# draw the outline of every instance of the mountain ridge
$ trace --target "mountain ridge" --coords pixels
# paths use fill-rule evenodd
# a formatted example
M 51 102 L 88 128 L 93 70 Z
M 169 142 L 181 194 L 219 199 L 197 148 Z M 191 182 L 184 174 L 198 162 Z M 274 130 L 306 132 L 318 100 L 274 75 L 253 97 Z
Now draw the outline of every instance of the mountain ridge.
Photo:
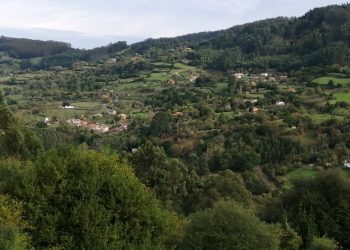
M 263 69 L 274 68 L 281 71 L 287 71 L 307 66 L 320 65 L 331 65 L 336 64 L 343 65 L 349 63 L 350 19 L 350 3 L 340 5 L 332 5 L 311 10 L 301 17 L 281 17 L 271 18 L 235 26 L 227 29 L 189 34 L 172 38 L 167 37 L 155 39 L 151 38 L 129 45 L 125 42 L 118 42 L 87 50 L 75 49 L 66 43 L 25 39 L 7 38 L 7 41 L 11 40 L 12 44 L 6 44 L 5 36 L 0 39 L 0 51 L 8 52 L 16 58 L 23 59 L 29 59 L 35 57 L 42 57 L 51 61 L 49 65 L 69 67 L 77 60 L 89 61 L 103 59 L 114 56 L 118 52 L 128 48 L 131 54 L 144 54 L 152 50 L 177 50 L 183 48 L 192 48 L 192 52 L 186 54 L 186 58 L 195 66 L 201 66 L 225 71 L 232 68 L 258 68 Z M 41 49 L 47 47 L 46 51 Z

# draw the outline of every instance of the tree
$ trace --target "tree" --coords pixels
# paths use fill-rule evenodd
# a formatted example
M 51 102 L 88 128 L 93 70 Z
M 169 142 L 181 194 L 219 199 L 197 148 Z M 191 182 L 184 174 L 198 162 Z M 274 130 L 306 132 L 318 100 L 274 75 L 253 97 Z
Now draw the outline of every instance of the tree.
M 67 107 L 70 106 L 70 102 L 66 101 L 65 100 L 62 104 L 63 107 Z
M 179 160 L 168 160 L 163 148 L 162 147 L 154 146 L 151 142 L 147 141 L 135 154 L 131 155 L 130 160 L 131 164 L 134 168 L 136 176 L 147 186 L 153 190 L 159 199 L 173 208 L 177 207 L 178 212 L 179 211 L 183 201 L 187 195 L 187 189 L 186 184 L 188 176 L 187 169 Z
M 0 102 L 0 157 L 9 156 L 16 156 L 24 159 L 33 157 L 37 155 L 42 149 L 42 143 L 34 133 L 28 129 L 21 127 L 19 123 L 12 113 L 7 109 L 4 104 Z
M 334 170 L 330 170 L 319 174 L 313 179 L 309 178 L 298 179 L 294 180 L 293 189 L 286 191 L 278 203 L 284 205 L 280 208 L 280 212 L 275 211 L 273 217 L 280 213 L 283 220 L 283 214 L 286 214 L 291 225 L 299 234 L 303 238 L 304 246 L 310 246 L 315 236 L 322 235 L 326 235 L 336 240 L 343 248 L 350 248 L 350 240 L 348 236 L 350 229 L 350 178 L 340 171 Z
M 22 250 L 29 249 L 29 240 L 27 236 L 23 231 L 24 225 L 23 221 L 21 219 L 21 207 L 19 203 L 15 201 L 11 200 L 7 196 L 0 195 L 0 250 Z
M 139 181 L 134 175 L 131 169 L 118 158 L 95 152 L 71 148 L 66 146 L 62 148 L 56 148 L 44 154 L 32 164 L 23 163 L 18 164 L 8 161 L 0 164 L 0 192 L 22 201 L 24 218 L 33 226 L 28 230 L 33 242 L 33 246 L 39 248 L 55 247 L 65 249 L 146 249 L 153 245 L 155 249 L 165 248 L 164 244 L 174 227 L 175 217 L 161 208 L 154 196 Z
M 23 59 L 22 61 L 21 59 L 20 65 L 20 69 L 23 70 L 31 69 L 32 68 L 32 64 L 30 59 Z
M 335 250 L 339 249 L 338 245 L 337 244 L 334 240 L 324 237 L 320 238 L 315 237 L 312 241 L 310 247 L 307 249 L 312 250 Z
M 254 169 L 252 168 L 254 167 L 260 163 L 260 156 L 254 149 L 254 148 L 247 146 L 240 148 L 234 148 L 224 154 L 222 162 L 222 168 L 225 169 L 230 169 L 233 171 L 243 171 L 241 172 Z
M 239 174 L 235 173 L 230 170 L 226 170 L 218 174 L 212 175 L 205 177 L 199 182 L 197 186 L 191 193 L 186 203 L 185 213 L 193 213 L 201 210 L 202 209 L 212 208 L 214 204 L 218 201 L 222 199 L 229 199 L 234 201 L 246 207 L 250 207 L 252 203 L 251 197 L 251 193 L 244 187 L 243 181 Z
M 158 112 L 153 118 L 151 122 L 150 129 L 150 131 L 152 135 L 161 136 L 169 134 L 171 129 L 170 124 L 170 118 L 171 118 L 169 113 L 161 111 L 162 112 Z
M 235 95 L 239 94 L 240 84 L 240 82 L 234 77 L 236 76 L 230 75 L 228 78 L 228 85 L 227 90 L 230 95 Z
M 272 225 L 265 224 L 256 217 L 252 211 L 243 208 L 234 203 L 226 201 L 217 203 L 213 208 L 198 212 L 189 217 L 189 223 L 185 226 L 184 235 L 182 240 L 181 249 L 216 249 L 249 250 L 268 250 L 279 249 L 279 236 L 280 232 L 278 228 Z
M 302 239 L 293 228 L 292 229 L 288 223 L 284 223 L 281 228 L 281 238 L 280 249 L 287 250 L 298 250 L 301 248 L 303 241 L 302 243 Z

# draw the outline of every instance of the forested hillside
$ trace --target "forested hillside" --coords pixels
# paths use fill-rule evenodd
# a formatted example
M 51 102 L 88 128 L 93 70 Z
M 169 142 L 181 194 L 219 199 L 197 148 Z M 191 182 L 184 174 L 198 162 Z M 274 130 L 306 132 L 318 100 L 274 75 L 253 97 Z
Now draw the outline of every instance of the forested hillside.
M 2 36 L 0 39 L 0 51 L 7 52 L 11 56 L 16 58 L 25 59 L 48 56 L 57 54 L 65 52 L 72 49 L 71 48 L 70 44 L 62 42 L 50 41 L 43 41 L 27 39 L 14 38 L 10 38 Z
M 224 30 L 212 32 L 205 32 L 172 38 L 149 39 L 129 46 L 131 52 L 144 54 L 156 49 L 163 50 L 187 48 L 194 50 L 186 56 L 194 66 L 202 66 L 224 71 L 234 68 L 252 69 L 251 68 L 264 70 L 271 68 L 281 71 L 288 71 L 307 66 L 340 64 L 344 65 L 349 62 L 350 18 L 350 8 L 347 4 L 340 6 L 330 6 L 322 8 L 317 8 L 300 17 L 281 17 L 259 21 L 237 26 Z M 44 57 L 44 62 L 38 69 L 53 66 L 69 67 L 78 60 L 98 60 L 112 55 L 128 47 L 125 42 L 120 42 L 99 48 L 88 50 L 71 49 L 69 44 L 51 41 L 44 42 L 26 39 L 18 39 L 2 37 L 0 41 L 0 51 L 8 52 L 13 57 L 24 59 L 39 57 Z
M 233 68 L 242 68 L 246 69 L 253 68 L 263 69 L 274 68 L 283 71 L 287 71 L 305 66 L 338 64 L 343 65 L 349 63 L 350 19 L 350 4 L 339 6 L 331 6 L 323 8 L 318 8 L 311 11 L 299 18 L 288 18 L 282 17 L 260 21 L 233 27 L 229 29 L 215 32 L 201 33 L 174 38 L 152 39 L 139 43 L 131 45 L 132 50 L 139 53 L 144 53 L 151 48 L 168 49 L 176 47 L 187 46 L 195 50 L 187 56 L 193 61 L 193 65 L 203 65 L 212 68 L 222 70 L 227 70 Z
M 118 42 L 90 50 L 73 49 L 66 43 L 0 38 L 0 68 L 0 250 L 63 249 L 159 249 L 202 250 L 221 249 L 244 250 L 350 250 L 350 77 L 349 44 L 350 4 L 315 9 L 300 18 L 275 18 L 233 27 L 226 30 L 193 34 L 175 38 L 151 39 L 131 45 Z

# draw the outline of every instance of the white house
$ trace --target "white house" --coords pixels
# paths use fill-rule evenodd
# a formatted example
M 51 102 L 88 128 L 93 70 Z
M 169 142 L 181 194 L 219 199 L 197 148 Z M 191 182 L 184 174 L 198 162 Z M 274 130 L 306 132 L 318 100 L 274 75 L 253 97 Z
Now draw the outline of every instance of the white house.
M 105 125 L 101 124 L 102 125 L 98 124 L 97 124 L 95 128 L 96 131 L 100 132 L 105 133 L 109 131 L 109 127 Z
M 75 109 L 75 106 L 64 106 L 60 108 L 67 109 Z
M 112 115 L 117 115 L 117 112 L 115 110 L 111 109 L 107 109 L 107 114 Z
M 242 79 L 245 75 L 242 73 L 235 73 L 234 76 L 236 79 Z
M 348 160 L 344 161 L 344 167 L 350 169 L 350 161 L 346 161 Z
M 281 101 L 277 101 L 276 104 L 276 106 L 284 106 L 285 104 L 285 102 Z
M 197 80 L 198 76 L 192 76 L 194 75 L 191 76 L 187 79 L 191 82 L 193 82 Z

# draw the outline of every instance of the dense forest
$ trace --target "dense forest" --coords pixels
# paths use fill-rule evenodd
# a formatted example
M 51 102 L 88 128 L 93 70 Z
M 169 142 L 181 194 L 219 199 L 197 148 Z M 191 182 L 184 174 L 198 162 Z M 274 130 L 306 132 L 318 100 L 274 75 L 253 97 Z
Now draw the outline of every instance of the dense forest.
M 48 56 L 62 53 L 67 51 L 71 49 L 71 45 L 67 43 L 52 41 L 43 41 L 27 39 L 10 38 L 2 36 L 0 39 L 0 51 L 8 52 L 10 56 L 17 58 L 26 59 L 38 57 Z
M 193 65 L 204 65 L 215 69 L 226 70 L 234 68 L 243 68 L 247 69 L 252 68 L 264 69 L 273 68 L 283 71 L 287 71 L 305 66 L 318 65 L 348 64 L 349 60 L 350 22 L 349 5 L 343 5 L 341 6 L 331 6 L 324 8 L 318 8 L 311 11 L 299 18 L 288 18 L 282 17 L 260 21 L 233 27 L 229 29 L 221 31 L 195 34 L 174 38 L 156 39 L 152 39 L 139 43 L 131 45 L 132 50 L 139 53 L 142 53 L 152 48 L 167 49 L 182 46 L 187 46 L 196 50 L 189 54 L 189 58 L 193 60 Z
M 313 9 L 301 17 L 268 19 L 219 31 L 194 34 L 173 38 L 150 39 L 129 45 L 124 41 L 89 50 L 74 49 L 67 43 L 0 37 L 0 250 L 62 249 L 156 249 L 311 250 L 331 250 L 350 249 L 350 10 L 350 4 Z
M 226 70 L 234 68 L 252 69 L 250 68 L 265 70 L 271 68 L 284 72 L 306 66 L 329 65 L 337 64 L 344 65 L 349 63 L 350 19 L 349 4 L 338 6 L 331 6 L 323 8 L 317 8 L 298 18 L 278 17 L 232 27 L 226 30 L 193 34 L 172 38 L 149 39 L 129 46 L 131 52 L 143 54 L 152 50 L 164 50 L 180 48 L 190 48 L 194 51 L 186 56 L 195 64 L 219 70 Z M 71 48 L 69 44 L 51 41 L 46 42 L 26 39 L 18 39 L 2 37 L 0 41 L 0 51 L 9 52 L 12 56 L 23 59 L 38 57 L 45 57 L 43 63 L 39 69 L 51 66 L 71 66 L 76 60 L 98 60 L 127 48 L 127 44 L 123 42 L 114 43 L 103 47 L 85 51 Z

